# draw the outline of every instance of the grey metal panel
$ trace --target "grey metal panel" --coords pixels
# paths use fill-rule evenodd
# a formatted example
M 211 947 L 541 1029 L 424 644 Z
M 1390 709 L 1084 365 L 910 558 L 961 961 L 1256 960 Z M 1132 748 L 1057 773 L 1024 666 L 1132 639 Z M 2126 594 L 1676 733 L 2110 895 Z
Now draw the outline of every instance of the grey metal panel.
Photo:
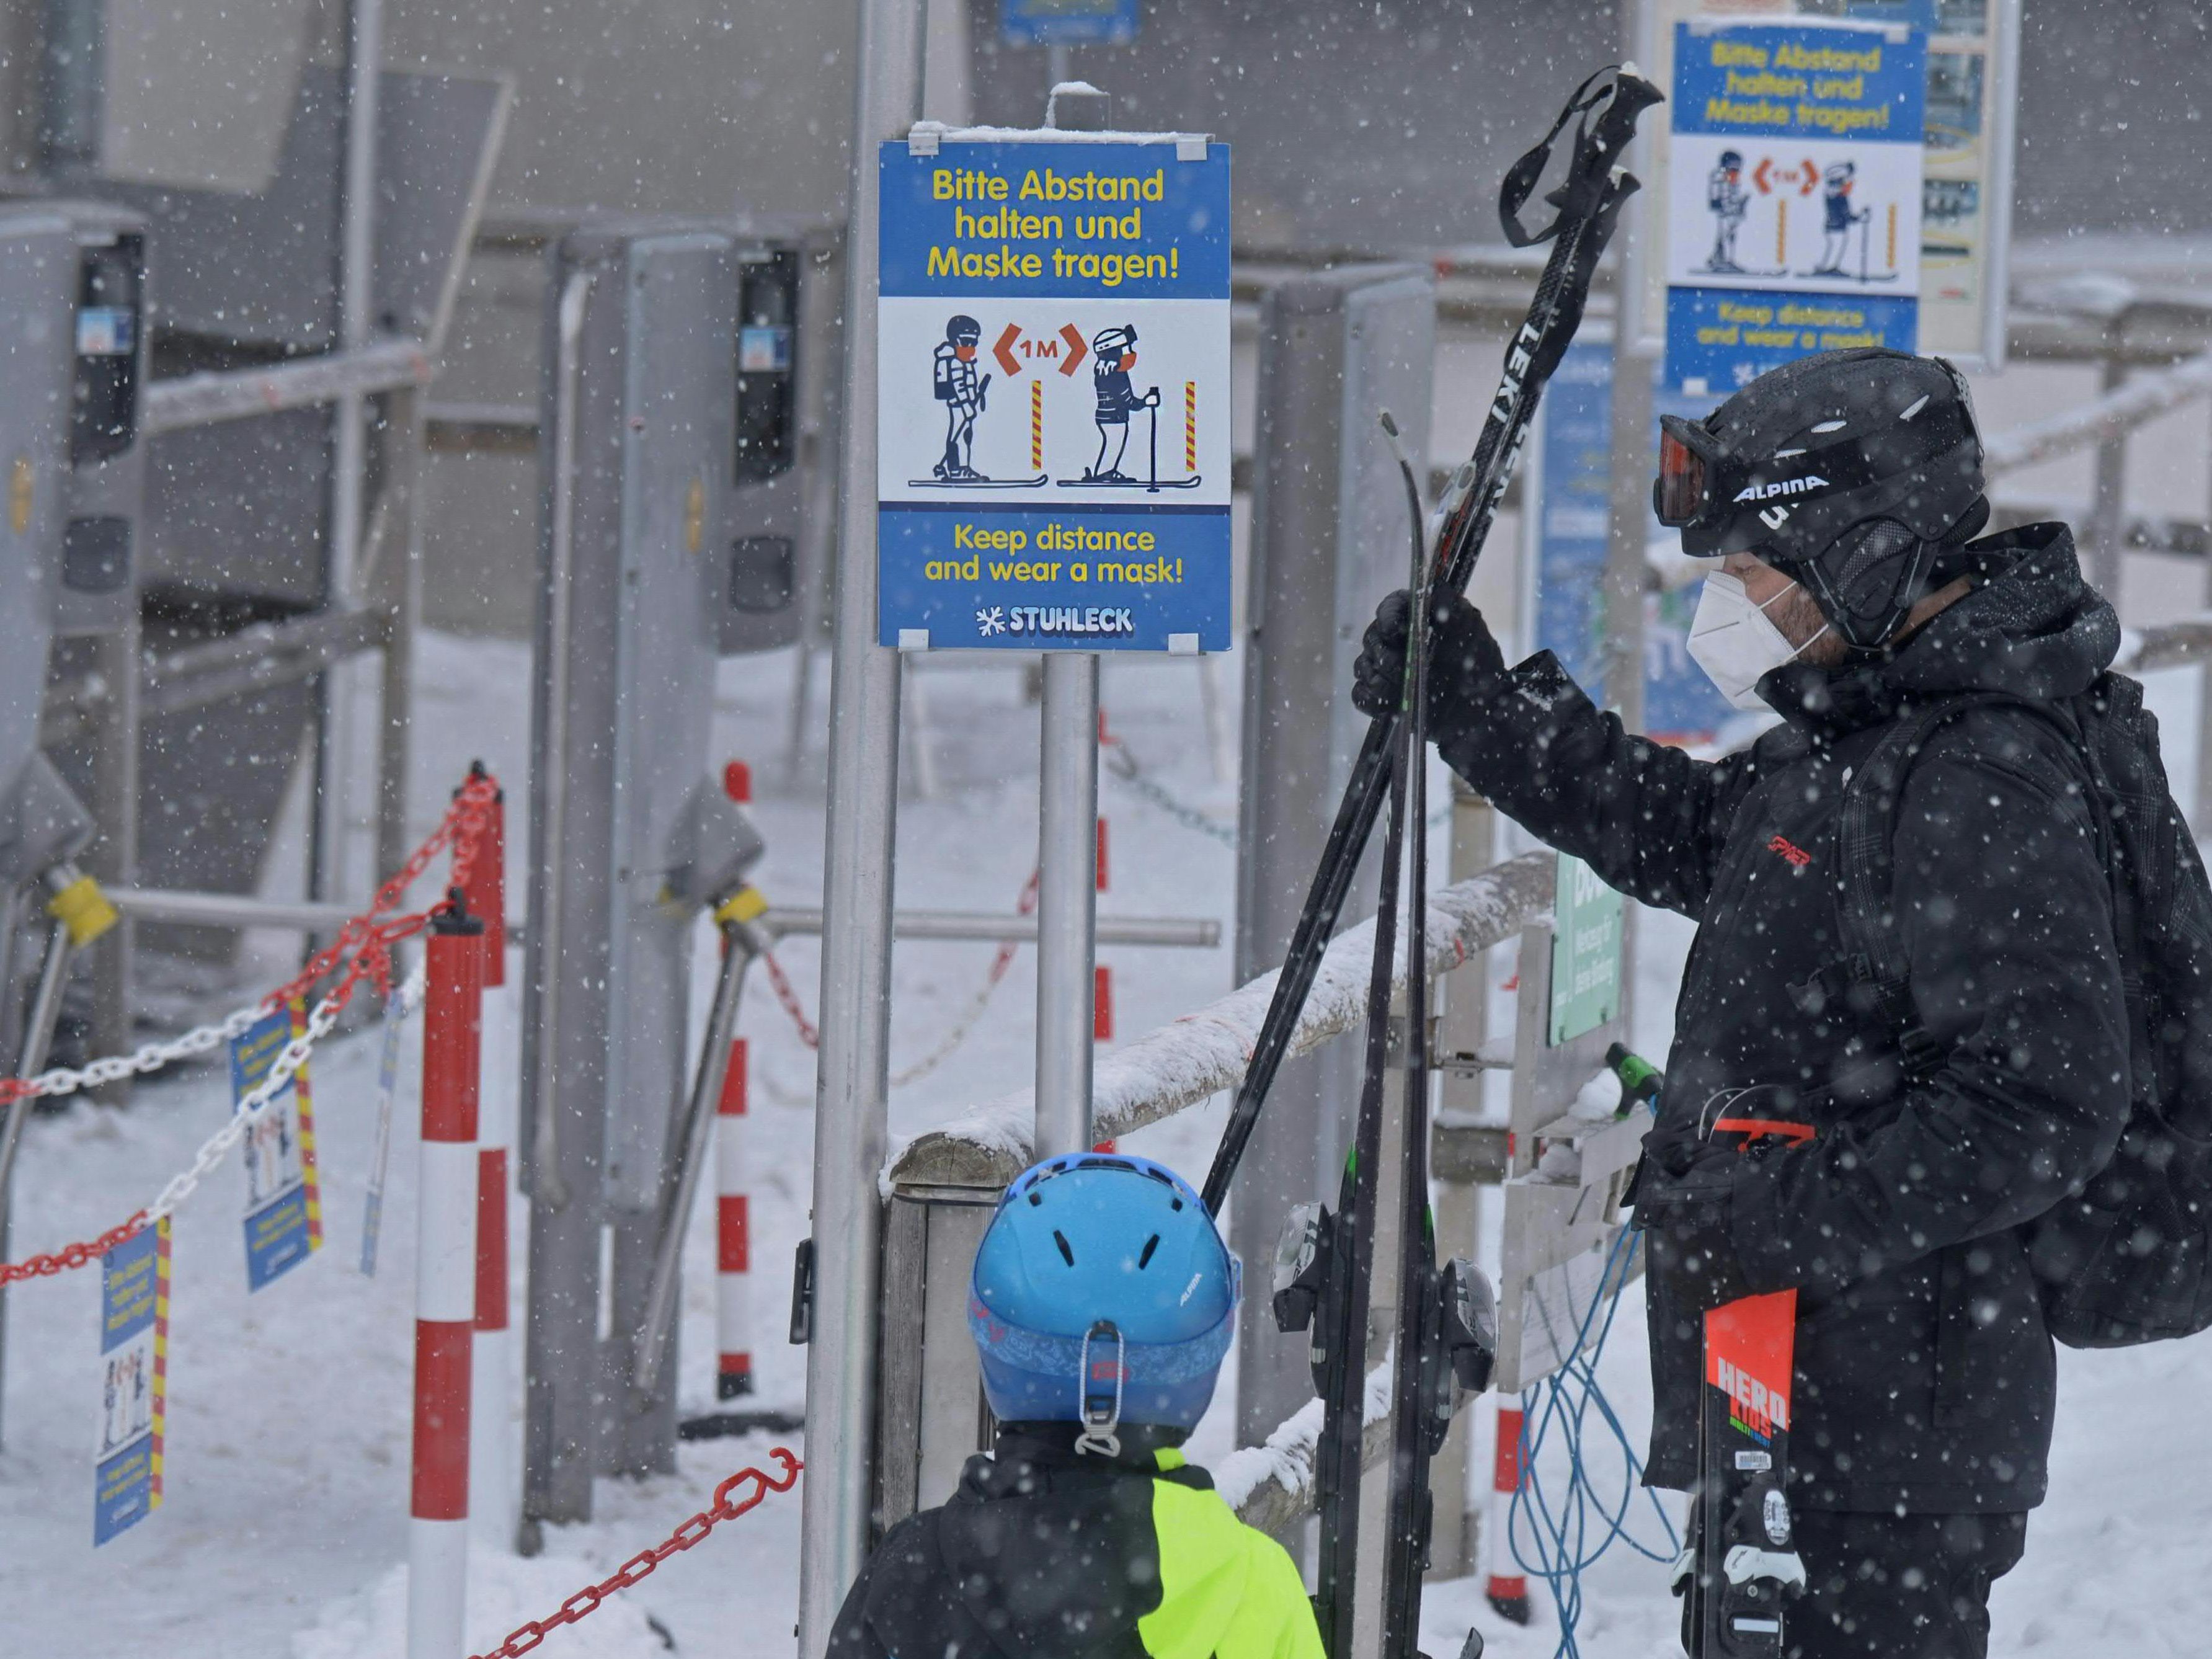
M 725 566 L 713 553 L 725 545 L 736 311 L 729 237 L 701 230 L 634 240 L 620 299 L 628 310 L 623 445 L 621 579 L 614 731 L 616 805 L 609 849 L 615 895 L 610 994 L 620 1005 L 608 1028 L 608 1177 L 610 1202 L 621 1208 L 647 1209 L 659 1203 L 669 1127 L 681 1104 L 688 1061 L 690 969 L 696 910 L 669 898 L 669 874 L 692 794 L 705 777 Z
M 55 624 L 61 633 L 112 632 L 127 628 L 137 617 L 137 544 L 143 537 L 148 446 L 134 408 L 134 430 L 128 446 L 114 454 L 75 461 L 69 474 L 67 516 L 71 522 L 120 521 L 125 527 L 121 570 L 111 573 L 112 584 L 94 586 L 72 583 L 66 565 L 57 587 Z M 147 379 L 147 331 L 143 325 L 146 217 L 125 206 L 94 202 L 58 202 L 53 205 L 70 220 L 81 251 L 115 249 L 139 271 L 141 310 L 133 325 L 130 350 L 136 404 L 142 408 Z
M 643 219 L 596 222 L 564 237 L 551 262 L 542 434 L 546 489 L 533 757 L 532 926 L 525 987 L 524 1149 L 533 1190 L 526 1510 L 533 1521 L 588 1518 L 593 1471 L 640 1473 L 666 1467 L 675 1440 L 672 1373 L 642 1414 L 629 1410 L 629 1337 L 644 1315 L 664 1163 L 690 1069 L 689 975 L 698 908 L 672 897 L 694 793 L 705 787 L 723 568 L 735 349 L 731 235 L 700 222 Z M 588 278 L 574 342 L 574 405 L 562 421 L 568 372 L 557 318 L 573 283 Z M 600 1240 L 609 1228 L 616 1237 L 607 1345 L 600 1346 Z M 559 523 L 567 523 L 568 583 L 555 588 Z M 572 446 L 573 475 L 557 476 Z M 558 833 L 548 823 L 558 793 Z
M 119 179 L 237 192 L 262 190 L 276 167 L 307 46 L 313 0 L 226 0 L 220 5 L 179 5 L 175 0 L 101 0 L 105 15 L 100 156 L 102 171 Z
M 1344 696 L 1360 635 L 1380 596 L 1403 581 L 1409 547 L 1402 488 L 1376 416 L 1386 407 L 1398 418 L 1413 455 L 1426 455 L 1434 337 L 1434 281 L 1416 265 L 1355 266 L 1289 281 L 1269 291 L 1262 304 L 1244 707 L 1236 974 L 1241 982 L 1279 964 L 1365 726 Z M 1325 1174 L 1340 1165 L 1358 1082 L 1358 1045 L 1340 1042 L 1282 1067 L 1239 1177 L 1243 1200 L 1231 1210 L 1232 1245 L 1253 1273 L 1272 1257 L 1274 1230 L 1291 1205 L 1336 1195 Z M 1239 1442 L 1255 1444 L 1312 1394 L 1304 1342 L 1276 1331 L 1264 1297 L 1250 1297 L 1240 1313 Z M 1372 878 L 1363 877 L 1347 906 L 1347 918 L 1372 905 Z
M 277 166 L 264 188 L 247 195 L 118 181 L 102 191 L 143 210 L 154 222 L 161 285 L 161 326 L 167 331 L 297 352 L 328 350 L 335 342 L 335 200 L 342 162 L 340 83 L 335 69 L 315 64 L 301 75 Z M 478 216 L 502 129 L 509 89 L 500 77 L 386 72 L 379 82 L 380 183 L 374 296 L 380 327 L 431 341 L 449 315 L 458 271 Z
M 0 654 L 0 799 L 12 795 L 37 744 L 55 592 L 54 568 L 65 518 L 65 483 L 77 264 L 77 244 L 66 217 L 42 206 L 0 207 L 0 381 L 9 392 L 0 401 L 0 615 L 9 618 L 9 647 Z
M 422 341 L 434 355 L 441 349 L 465 260 L 489 191 L 512 96 L 512 82 L 504 76 L 404 74 L 386 70 L 379 78 L 378 154 L 382 161 L 377 212 L 374 293 L 379 328 Z
M 165 434 L 149 440 L 145 519 L 139 562 L 142 586 L 166 586 L 304 607 L 321 602 L 321 550 L 329 500 L 328 421 L 324 410 L 285 410 L 213 427 Z

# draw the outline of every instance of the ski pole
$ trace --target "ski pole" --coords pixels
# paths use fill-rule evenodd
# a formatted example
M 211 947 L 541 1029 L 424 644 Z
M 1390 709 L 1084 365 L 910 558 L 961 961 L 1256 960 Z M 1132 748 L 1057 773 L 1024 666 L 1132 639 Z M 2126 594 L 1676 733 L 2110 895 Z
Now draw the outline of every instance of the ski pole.
M 1158 493 L 1159 488 L 1157 469 L 1157 444 L 1158 415 L 1157 389 L 1155 389 L 1155 399 L 1149 407 L 1150 420 L 1148 428 L 1148 493 Z
M 1546 137 L 1510 170 L 1501 193 L 1500 216 L 1510 240 L 1516 246 L 1553 244 L 1528 312 L 1507 348 L 1504 373 L 1473 457 L 1455 474 L 1440 508 L 1431 591 L 1465 591 L 1519 457 L 1542 391 L 1578 327 L 1597 262 L 1637 182 L 1616 164 L 1643 111 L 1664 99 L 1656 88 L 1625 69 L 1611 68 L 1592 76 L 1577 88 Z M 1285 958 L 1275 991 L 1201 1194 L 1210 1212 L 1218 1214 L 1291 1037 L 1386 793 L 1395 715 L 1373 720 L 1357 758 Z M 1572 159 L 1563 181 L 1546 197 L 1559 210 L 1542 230 L 1530 230 L 1520 217 L 1568 124 L 1576 123 Z

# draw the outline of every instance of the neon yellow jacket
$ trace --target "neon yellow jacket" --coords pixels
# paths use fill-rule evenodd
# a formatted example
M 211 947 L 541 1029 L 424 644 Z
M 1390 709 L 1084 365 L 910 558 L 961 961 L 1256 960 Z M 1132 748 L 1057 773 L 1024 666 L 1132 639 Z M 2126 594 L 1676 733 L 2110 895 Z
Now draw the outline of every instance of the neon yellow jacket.
M 971 1458 L 951 1501 L 910 1517 L 890 1533 L 849 1594 L 831 1637 L 830 1659 L 1322 1659 L 1322 1647 L 1299 1572 L 1280 1545 L 1237 1520 L 1206 1474 L 1174 1449 L 1127 1450 L 1117 1460 L 1073 1451 L 1073 1427 L 1025 1425 L 1002 1430 L 994 1455 Z

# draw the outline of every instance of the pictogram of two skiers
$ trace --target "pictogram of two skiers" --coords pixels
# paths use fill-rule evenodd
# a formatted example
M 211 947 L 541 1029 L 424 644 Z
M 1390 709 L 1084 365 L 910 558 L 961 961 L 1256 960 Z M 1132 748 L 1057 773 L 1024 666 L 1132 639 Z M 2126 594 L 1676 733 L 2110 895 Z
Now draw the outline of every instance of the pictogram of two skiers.
M 1159 409 L 1162 393 L 1156 385 L 1137 392 L 1131 374 L 1138 362 L 1138 332 L 1133 324 L 1116 323 L 1100 329 L 1090 342 L 1094 421 L 1099 436 L 1095 457 L 1078 477 L 1059 480 L 1063 486 L 1100 485 L 1159 487 L 1155 459 L 1148 477 L 1136 477 L 1126 471 L 1131 415 Z M 944 337 L 933 349 L 932 396 L 946 411 L 943 452 L 931 470 L 934 483 L 949 486 L 1026 485 L 1044 483 L 1043 477 L 1006 481 L 980 471 L 973 463 L 977 419 L 986 411 L 993 376 L 977 367 L 981 327 L 975 317 L 955 313 L 946 323 Z M 1177 488 L 1196 483 L 1194 478 L 1175 481 Z

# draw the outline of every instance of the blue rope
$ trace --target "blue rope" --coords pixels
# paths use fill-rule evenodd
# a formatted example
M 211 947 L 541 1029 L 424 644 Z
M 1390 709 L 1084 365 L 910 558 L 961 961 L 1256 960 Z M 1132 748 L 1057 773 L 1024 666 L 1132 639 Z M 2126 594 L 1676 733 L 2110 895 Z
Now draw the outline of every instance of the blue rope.
M 1508 1514 L 1508 1540 L 1513 1559 L 1524 1573 L 1544 1581 L 1556 1610 L 1560 1634 L 1553 1659 L 1581 1659 L 1576 1632 L 1583 1610 L 1581 1576 L 1617 1542 L 1649 1559 L 1671 1564 L 1680 1551 L 1679 1535 L 1655 1491 L 1647 1496 L 1668 1540 L 1662 1551 L 1646 1546 L 1627 1524 L 1644 1466 L 1595 1373 L 1631 1273 L 1639 1240 L 1635 1228 L 1624 1226 L 1609 1249 L 1595 1292 L 1559 1369 L 1523 1394 L 1519 1464 L 1521 1477 Z M 1584 1444 L 1593 1410 L 1619 1454 L 1620 1483 L 1617 1501 L 1594 1481 Z M 1563 1495 L 1547 1492 L 1537 1460 L 1555 1433 L 1566 1450 L 1571 1478 Z

